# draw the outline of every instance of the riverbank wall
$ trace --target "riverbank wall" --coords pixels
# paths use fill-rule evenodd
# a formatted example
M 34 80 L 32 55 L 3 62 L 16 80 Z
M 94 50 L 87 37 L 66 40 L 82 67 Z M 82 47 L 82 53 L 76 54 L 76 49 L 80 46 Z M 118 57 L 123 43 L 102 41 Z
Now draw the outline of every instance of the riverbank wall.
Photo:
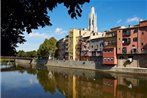
M 16 66 L 20 66 L 25 68 L 29 68 L 32 62 L 32 60 L 30 59 L 15 59 L 14 62 Z
M 147 74 L 147 68 L 135 67 L 118 67 L 114 66 L 102 65 L 98 64 L 100 63 L 96 63 L 93 61 L 71 61 L 55 60 L 49 60 L 46 65 L 48 67 L 52 66 L 55 67 L 63 67 L 67 68 L 84 69 L 100 71 L 107 72 L 111 72 L 124 73 L 128 73 L 143 74 Z
M 65 68 L 78 69 L 95 70 L 97 71 L 110 72 L 124 73 L 127 74 L 125 73 L 140 74 L 147 74 L 147 68 L 135 67 L 121 67 L 113 66 L 105 65 L 101 65 L 100 63 L 92 61 L 80 61 L 64 60 L 38 60 L 40 59 L 25 60 L 18 59 L 14 61 L 17 63 L 19 63 L 19 65 L 27 66 L 27 67 L 29 66 L 34 68 L 37 67 L 41 67 L 43 65 L 47 67 L 47 68 L 50 67 L 61 67 Z
M 48 60 L 47 64 L 45 65 L 48 66 L 55 66 L 64 67 L 75 68 L 86 69 L 90 69 L 94 70 L 97 69 L 98 66 L 100 66 L 100 64 L 96 63 L 93 61 L 80 61 L 66 60 Z

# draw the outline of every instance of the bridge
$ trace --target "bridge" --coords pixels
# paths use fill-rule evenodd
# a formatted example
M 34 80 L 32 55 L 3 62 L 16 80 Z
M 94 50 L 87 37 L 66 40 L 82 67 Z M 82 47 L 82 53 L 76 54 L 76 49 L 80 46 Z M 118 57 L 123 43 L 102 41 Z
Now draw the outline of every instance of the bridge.
M 8 59 L 12 60 L 19 59 L 28 60 L 32 60 L 34 58 L 28 57 L 23 57 L 11 56 L 0 56 L 1 59 Z
M 33 60 L 33 58 L 27 57 L 23 57 L 9 56 L 1 56 L 1 59 L 3 59 L 9 62 L 11 61 L 15 63 L 15 65 L 20 65 L 22 67 L 28 68 L 32 66 L 30 65 Z

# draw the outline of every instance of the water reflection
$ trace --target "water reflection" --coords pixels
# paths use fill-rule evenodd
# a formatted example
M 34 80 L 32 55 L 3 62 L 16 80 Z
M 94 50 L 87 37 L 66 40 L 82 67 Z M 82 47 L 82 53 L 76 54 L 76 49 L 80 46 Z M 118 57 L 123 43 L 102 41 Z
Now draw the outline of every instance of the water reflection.
M 146 94 L 147 88 L 147 77 L 143 76 L 137 76 L 137 77 L 132 75 L 114 74 L 102 73 L 93 71 L 83 70 L 72 69 L 62 68 L 57 68 L 51 67 L 47 69 L 49 70 L 40 70 L 30 69 L 25 71 L 27 72 L 22 73 L 20 73 L 27 77 L 25 78 L 29 77 L 29 83 L 34 85 L 31 90 L 34 90 L 34 93 L 40 93 L 36 96 L 38 96 L 46 98 L 49 96 L 53 98 L 59 98 L 63 97 L 68 98 L 147 98 L 147 92 Z M 9 91 L 5 90 L 4 91 L 3 85 L 4 85 L 2 80 L 2 93 L 5 93 Z M 43 89 L 41 92 L 41 88 L 37 87 L 40 85 Z M 26 81 L 23 85 L 28 85 Z M 3 76 L 3 77 L 5 81 L 5 76 Z M 26 94 L 25 97 L 29 97 Z M 21 81 L 17 81 L 15 82 L 19 82 Z M 14 98 L 18 98 L 20 97 L 16 97 Z M 54 95 L 55 96 L 50 96 L 52 95 Z M 21 88 L 18 89 L 21 90 Z M 32 94 L 28 95 L 31 96 L 31 95 Z M 27 88 L 22 88 L 25 89 Z

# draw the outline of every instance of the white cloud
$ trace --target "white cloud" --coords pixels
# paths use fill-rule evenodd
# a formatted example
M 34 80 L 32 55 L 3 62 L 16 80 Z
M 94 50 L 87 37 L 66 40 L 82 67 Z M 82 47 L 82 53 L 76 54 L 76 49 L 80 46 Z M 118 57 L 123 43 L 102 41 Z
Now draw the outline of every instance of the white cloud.
M 33 32 L 29 34 L 29 37 L 36 38 L 49 38 L 47 34 L 43 33 Z
M 56 34 L 62 34 L 66 32 L 66 31 L 61 28 L 56 28 L 55 31 Z
M 143 19 L 139 18 L 140 17 L 131 17 L 133 18 L 128 18 L 127 21 L 128 23 L 133 22 L 138 22 Z
M 122 19 L 120 19 L 116 22 L 119 23 L 123 22 L 122 21 Z

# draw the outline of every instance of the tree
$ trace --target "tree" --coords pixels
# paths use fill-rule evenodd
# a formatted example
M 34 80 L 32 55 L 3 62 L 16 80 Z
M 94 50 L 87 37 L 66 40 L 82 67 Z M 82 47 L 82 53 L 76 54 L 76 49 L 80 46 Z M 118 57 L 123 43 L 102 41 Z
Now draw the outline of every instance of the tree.
M 49 39 L 45 39 L 45 41 L 40 45 L 38 50 L 37 53 L 39 57 L 41 57 L 48 58 L 49 56 L 49 55 L 53 57 L 54 57 L 55 53 L 57 47 L 56 46 L 57 40 L 53 37 L 52 37 L 48 40 Z
M 51 11 L 59 4 L 64 4 L 64 6 L 68 9 L 68 13 L 71 17 L 72 18 L 77 18 L 77 16 L 81 17 L 81 13 L 82 11 L 81 7 L 85 2 L 89 2 L 91 0 L 2 0 L 2 7 L 1 14 L 2 12 L 1 19 L 1 41 L 2 41 L 1 46 L 2 47 L 1 51 L 1 55 L 14 55 L 16 51 L 15 47 L 17 47 L 17 43 L 21 43 L 25 42 L 24 36 L 23 32 L 25 31 L 29 33 L 31 33 L 31 30 L 34 29 L 38 29 L 39 26 L 43 27 L 49 25 L 47 26 L 51 26 L 50 18 L 48 15 L 48 10 Z
M 35 50 L 31 51 L 24 52 L 23 50 L 19 50 L 17 53 L 17 56 L 20 57 L 37 57 L 37 52 Z
M 26 52 L 27 57 L 37 57 L 37 53 L 34 49 L 33 51 L 30 51 Z
M 17 54 L 18 57 L 26 57 L 26 53 L 22 50 L 19 50 Z

